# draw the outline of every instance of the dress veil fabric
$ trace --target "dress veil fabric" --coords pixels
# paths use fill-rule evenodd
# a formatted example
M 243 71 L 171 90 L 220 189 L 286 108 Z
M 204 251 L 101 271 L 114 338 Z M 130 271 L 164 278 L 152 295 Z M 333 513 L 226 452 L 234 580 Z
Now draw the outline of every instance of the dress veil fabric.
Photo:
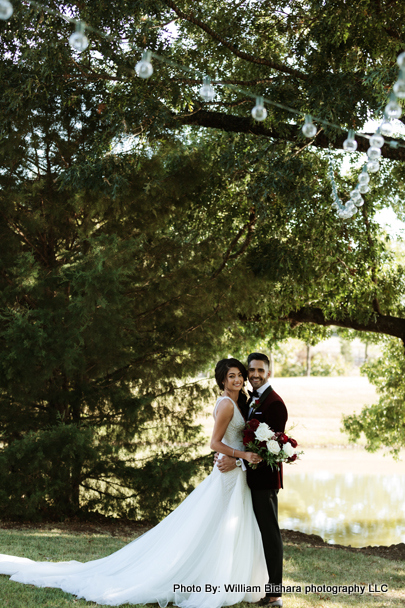
M 251 494 L 246 482 L 246 475 L 239 467 L 228 473 L 221 473 L 215 466 L 211 474 L 167 517 L 154 528 L 110 556 L 85 563 L 75 561 L 54 563 L 33 561 L 25 558 L 0 555 L 0 574 L 11 575 L 11 580 L 42 587 L 56 587 L 86 600 L 109 605 L 158 603 L 162 608 L 171 602 L 182 608 L 218 608 L 243 601 L 255 602 L 264 596 L 264 586 L 268 578 L 261 537 L 252 506 Z M 234 403 L 234 414 L 222 441 L 234 449 L 243 449 L 241 432 L 245 421 Z M 259 586 L 261 591 L 252 593 L 247 590 L 247 586 Z M 226 590 L 227 585 L 233 586 L 234 591 Z M 174 585 L 184 585 L 183 589 L 176 589 Z M 185 586 L 195 589 L 184 592 Z

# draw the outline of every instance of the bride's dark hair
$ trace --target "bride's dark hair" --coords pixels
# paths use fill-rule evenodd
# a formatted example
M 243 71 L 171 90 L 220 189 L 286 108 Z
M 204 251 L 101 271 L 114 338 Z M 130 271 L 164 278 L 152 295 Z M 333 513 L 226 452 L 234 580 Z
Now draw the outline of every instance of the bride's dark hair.
M 241 371 L 244 381 L 248 380 L 247 379 L 247 371 L 244 365 L 238 360 L 234 358 L 228 358 L 220 360 L 216 365 L 215 370 L 215 378 L 218 385 L 221 390 L 224 388 L 224 383 L 227 373 L 230 368 L 235 367 Z

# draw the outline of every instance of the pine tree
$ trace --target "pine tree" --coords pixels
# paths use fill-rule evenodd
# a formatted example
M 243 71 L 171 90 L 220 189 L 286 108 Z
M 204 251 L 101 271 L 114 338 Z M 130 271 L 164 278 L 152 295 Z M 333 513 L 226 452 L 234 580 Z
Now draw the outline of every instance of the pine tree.
M 198 449 L 205 441 L 195 419 L 213 393 L 210 385 L 187 381 L 212 365 L 213 357 L 222 356 L 223 335 L 238 298 L 232 260 L 248 235 L 252 221 L 249 205 L 241 205 L 236 213 L 227 207 L 226 177 L 216 165 L 215 151 L 197 142 L 140 143 L 117 153 L 115 128 L 99 109 L 99 100 L 109 93 L 104 80 L 81 87 L 79 68 L 72 66 L 75 75 L 61 81 L 60 74 L 72 57 L 47 18 L 41 41 L 35 48 L 26 43 L 27 31 L 3 35 L 3 48 L 15 53 L 1 64 L 1 79 L 6 85 L 2 95 L 0 202 L 0 305 L 0 413 L 1 435 L 0 470 L 0 503 L 3 516 L 14 518 L 64 517 L 98 508 L 103 513 L 155 520 L 164 516 L 191 489 L 190 479 L 204 469 Z M 222 208 L 222 220 L 215 218 Z

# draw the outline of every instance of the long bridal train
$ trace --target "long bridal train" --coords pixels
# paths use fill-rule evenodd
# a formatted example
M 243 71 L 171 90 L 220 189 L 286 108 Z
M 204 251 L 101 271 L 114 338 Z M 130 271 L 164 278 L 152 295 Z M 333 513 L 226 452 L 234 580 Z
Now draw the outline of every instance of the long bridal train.
M 253 510 L 250 491 L 246 482 L 246 475 L 239 467 L 223 475 L 215 466 L 212 472 L 168 517 L 142 536 L 108 557 L 84 563 L 75 561 L 54 563 L 34 561 L 19 557 L 0 555 L 0 574 L 11 575 L 11 580 L 42 587 L 56 587 L 86 600 L 109 605 L 158 603 L 162 607 L 171 602 L 183 608 L 217 608 L 243 601 L 256 602 L 263 596 L 268 577 L 260 533 Z M 245 422 L 235 404 L 234 414 L 222 441 L 234 449 L 244 449 L 240 434 Z M 246 593 L 247 586 L 257 586 L 262 590 L 258 593 Z M 235 591 L 225 590 L 230 584 Z M 205 585 L 210 585 L 212 592 L 207 591 Z M 184 587 L 192 588 L 185 592 Z

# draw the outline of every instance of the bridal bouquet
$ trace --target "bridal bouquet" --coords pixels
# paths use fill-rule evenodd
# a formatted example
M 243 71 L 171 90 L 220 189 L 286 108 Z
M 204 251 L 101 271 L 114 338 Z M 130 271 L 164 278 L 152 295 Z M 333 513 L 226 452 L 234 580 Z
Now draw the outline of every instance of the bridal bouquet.
M 291 463 L 298 459 L 303 452 L 296 449 L 298 445 L 296 440 L 288 436 L 282 432 L 275 432 L 265 423 L 261 423 L 256 419 L 252 419 L 246 423 L 243 433 L 243 444 L 247 450 L 259 454 L 265 463 L 273 468 L 278 467 L 279 463 Z M 256 464 L 248 463 L 251 468 L 255 469 L 260 465 Z

